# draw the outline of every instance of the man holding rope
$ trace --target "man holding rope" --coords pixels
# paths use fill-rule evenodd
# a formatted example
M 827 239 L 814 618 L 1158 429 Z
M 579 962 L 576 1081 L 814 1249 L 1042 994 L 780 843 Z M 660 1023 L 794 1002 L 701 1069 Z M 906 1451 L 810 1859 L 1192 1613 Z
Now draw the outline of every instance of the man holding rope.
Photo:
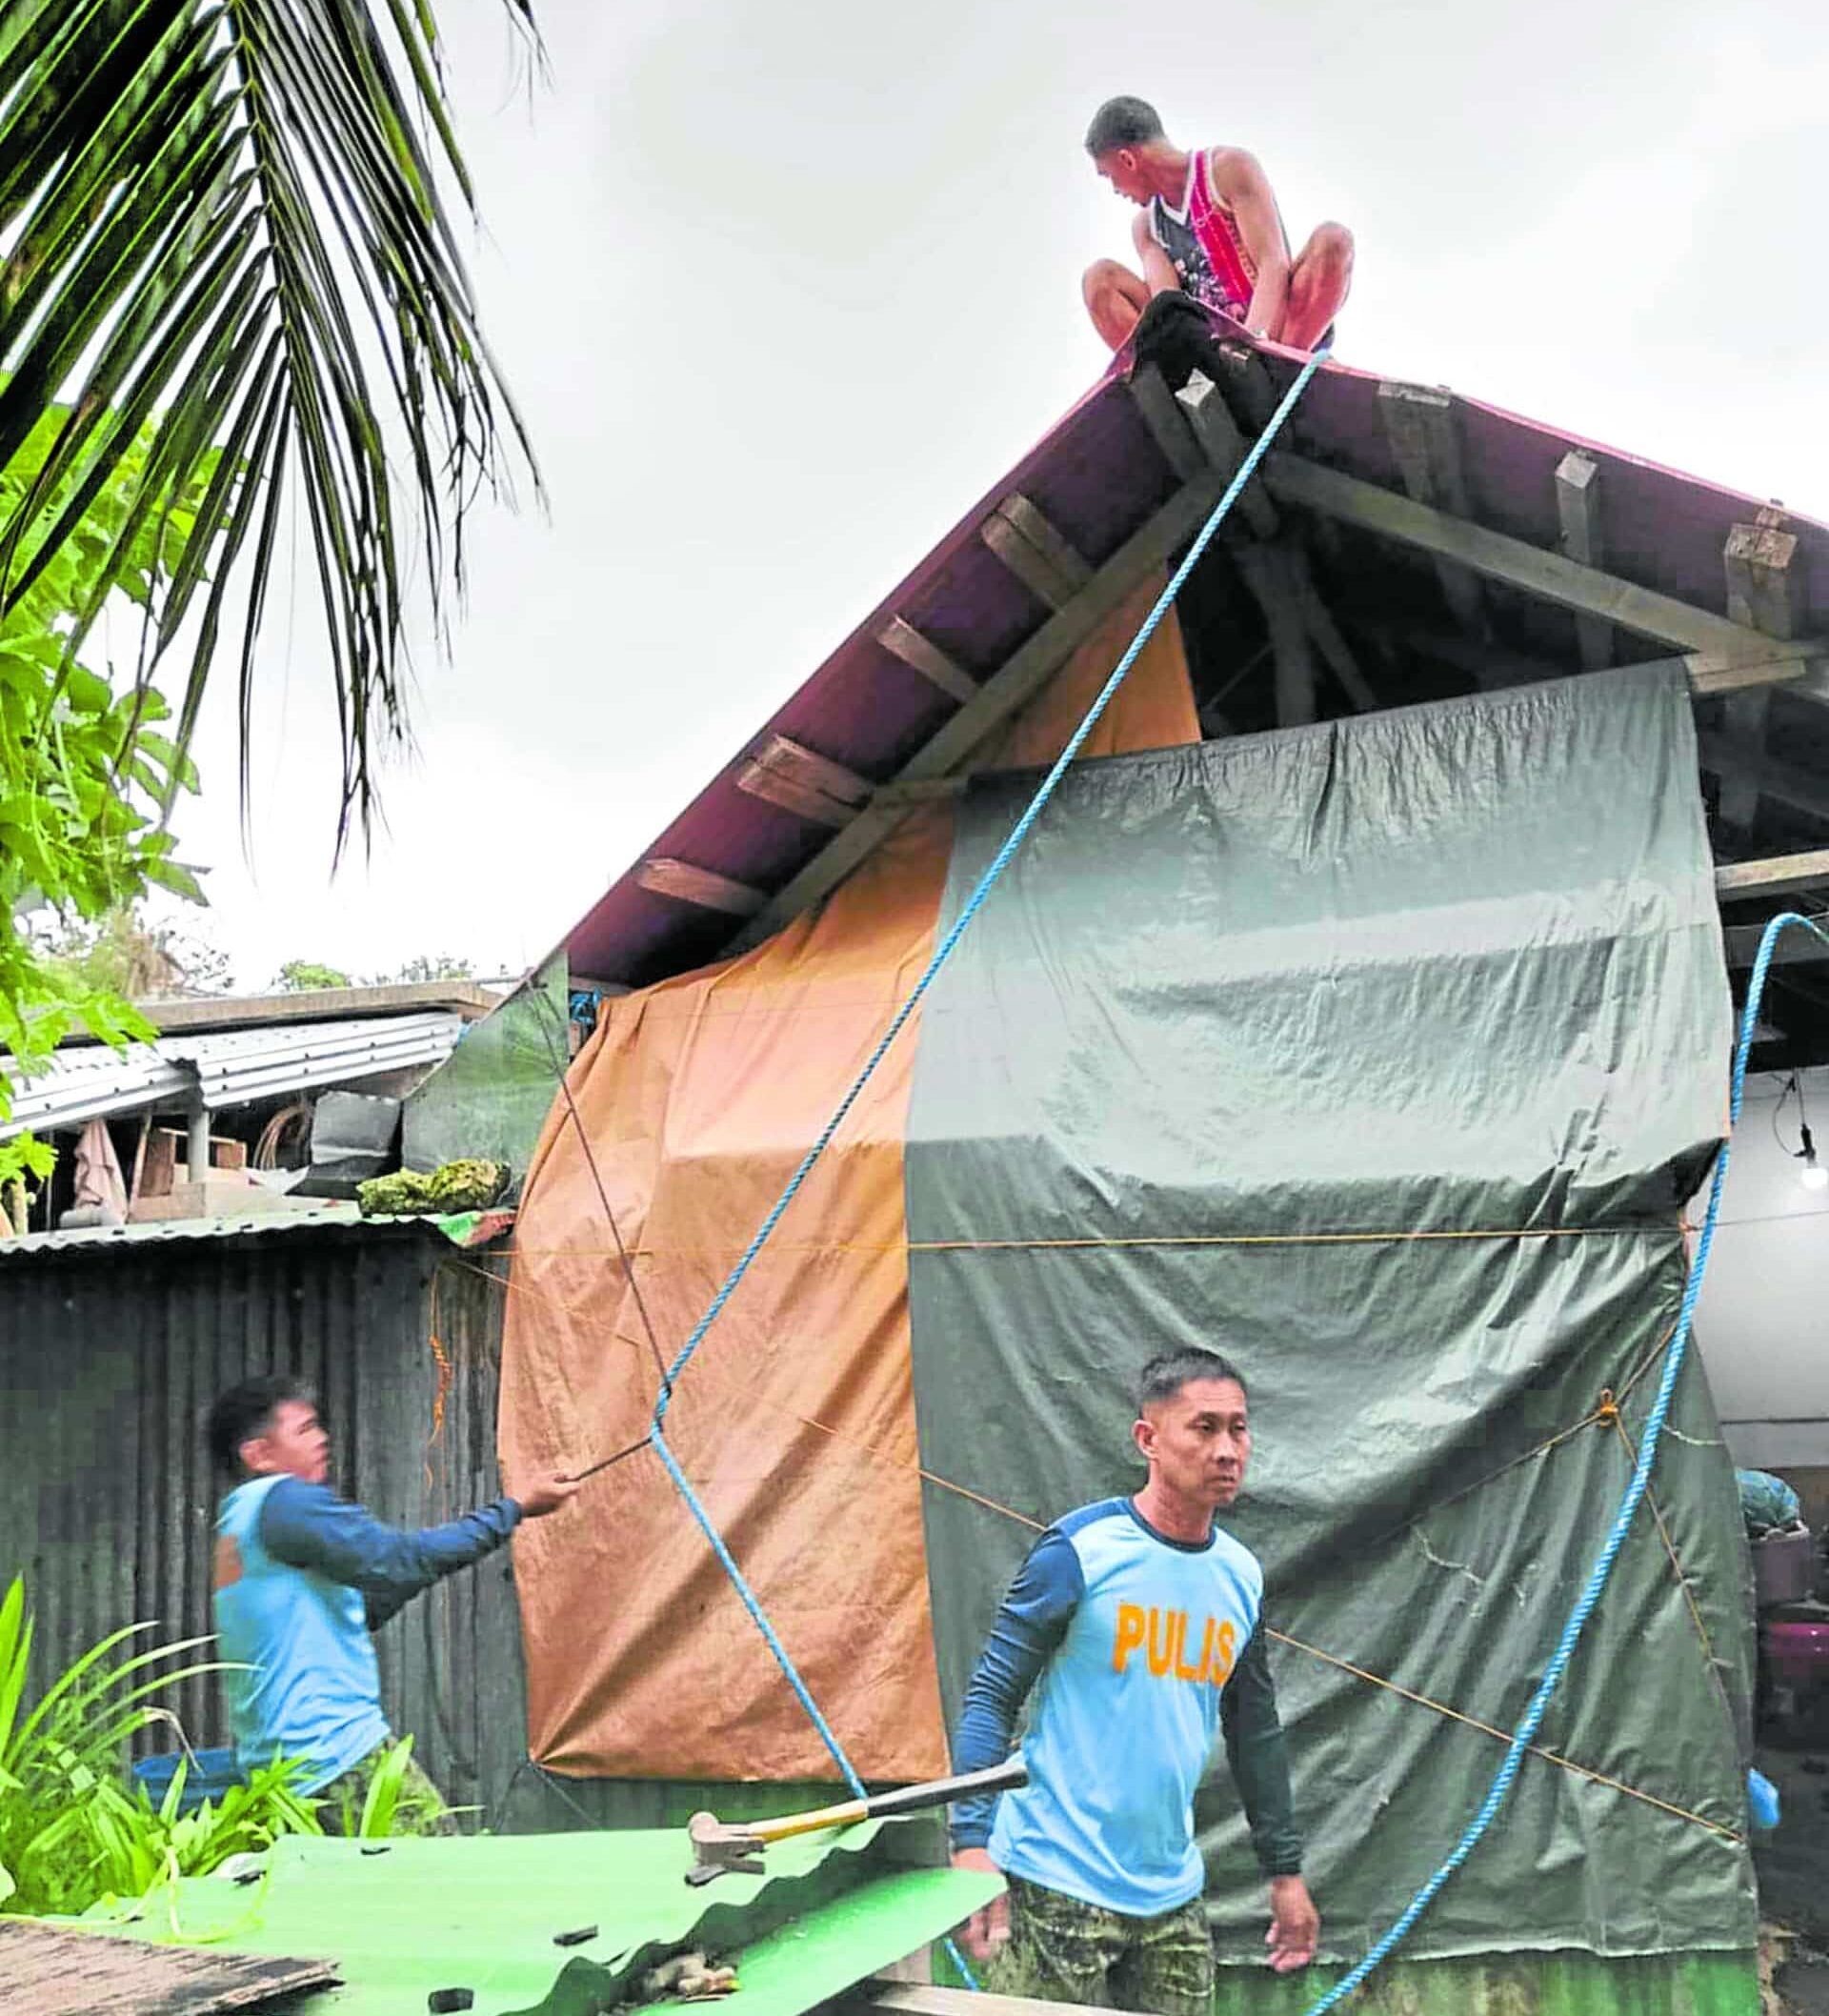
M 244 1772 L 270 1764 L 278 1754 L 304 1760 L 293 1790 L 328 1803 L 330 1825 L 354 1833 L 371 1784 L 396 1746 L 381 1707 L 379 1673 L 370 1635 L 435 1582 L 481 1561 L 505 1543 L 520 1522 L 553 1513 L 576 1492 L 577 1481 L 555 1475 L 532 1479 L 526 1487 L 443 1525 L 412 1531 L 385 1525 L 329 1488 L 330 1441 L 308 1388 L 281 1375 L 247 1380 L 219 1396 L 210 1412 L 206 1440 L 218 1467 L 232 1483 L 217 1513 L 212 1605 L 221 1653 L 233 1665 L 225 1675 L 237 1762 Z M 395 1831 L 432 1834 L 455 1831 L 441 1793 L 409 1753 L 401 1766 Z
M 1010 1891 L 974 1917 L 960 1933 L 967 1954 L 992 1966 L 984 1986 L 996 1991 L 1172 2016 L 1211 2016 L 1216 1964 L 1202 1899 L 1205 1874 L 1193 1825 L 1193 1799 L 1218 1732 L 1271 1891 L 1270 1965 L 1280 1973 L 1303 1967 L 1314 1956 L 1320 1922 L 1300 1873 L 1302 1848 L 1260 1621 L 1264 1575 L 1256 1558 L 1214 1522 L 1240 1491 L 1251 1444 L 1245 1386 L 1238 1370 L 1216 1352 L 1188 1347 L 1153 1358 L 1143 1369 L 1133 1439 L 1150 1472 L 1140 1493 L 1082 1507 L 1059 1521 L 1037 1542 L 1006 1595 L 964 1700 L 954 1750 L 958 1772 L 993 1766 L 1011 1753 L 1019 1711 L 1032 1695 L 1025 1788 L 954 1807 L 955 1865 L 1004 1872 Z

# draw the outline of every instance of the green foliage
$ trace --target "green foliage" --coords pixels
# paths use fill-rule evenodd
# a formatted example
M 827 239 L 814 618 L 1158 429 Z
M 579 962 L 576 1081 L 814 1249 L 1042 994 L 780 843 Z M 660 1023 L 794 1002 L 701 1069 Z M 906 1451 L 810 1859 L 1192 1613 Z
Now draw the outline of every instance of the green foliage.
M 361 1839 L 386 1839 L 392 1834 L 412 1757 L 412 1740 L 409 1735 L 391 1746 L 371 1780 L 355 1832 Z
M 154 7 L 9 0 L 0 20 L 0 470 L 10 470 L 50 398 L 74 386 L 30 494 L 15 494 L 0 512 L 0 579 L 30 583 L 77 546 L 99 580 L 145 591 L 151 577 L 137 548 L 168 492 L 185 496 L 191 554 L 158 593 L 148 642 L 155 657 L 196 617 L 178 741 L 187 742 L 236 585 L 241 614 L 240 696 L 246 739 L 253 651 L 288 529 L 303 531 L 317 574 L 343 748 L 343 817 L 371 809 L 372 753 L 404 729 L 404 663 L 413 595 L 423 591 L 436 628 L 463 575 L 462 528 L 479 492 L 503 478 L 503 445 L 526 442 L 483 338 L 442 181 L 472 195 L 447 110 L 434 0 L 162 0 Z M 90 481 L 119 491 L 154 408 L 165 411 L 156 456 L 127 488 L 131 511 L 101 540 L 85 537 L 77 497 Z M 504 0 L 513 20 L 531 23 L 531 0 Z
M 350 988 L 355 984 L 351 976 L 332 966 L 303 959 L 291 959 L 282 965 L 273 984 L 281 992 L 293 992 Z
M 478 1159 L 461 1159 L 445 1163 L 429 1175 L 406 1169 L 357 1183 L 357 1196 L 361 1210 L 368 1216 L 452 1213 L 487 1208 L 501 1195 L 511 1174 L 506 1164 Z
M 474 964 L 468 959 L 448 955 L 428 956 L 420 955 L 409 959 L 394 974 L 376 977 L 375 984 L 422 984 L 445 980 L 466 980 L 474 978 Z
M 135 500 L 157 435 L 145 429 L 113 475 L 89 501 L 72 534 L 50 553 L 31 581 L 0 614 L 0 1122 L 10 1115 L 12 1077 L 42 1066 L 62 1038 L 79 1025 L 111 1044 L 153 1033 L 116 991 L 46 957 L 32 915 L 97 921 L 131 905 L 152 885 L 202 901 L 195 877 L 178 861 L 160 815 L 180 791 L 196 789 L 195 769 L 158 727 L 171 712 L 156 689 L 131 679 L 115 684 L 73 655 L 78 631 L 109 593 L 108 564 L 118 547 L 121 588 L 144 608 L 154 586 L 190 556 L 195 489 L 167 494 L 162 514 L 135 518 Z M 0 514 L 23 509 L 59 425 L 48 414 L 0 475 Z M 50 1151 L 24 1137 L 0 1142 L 0 1180 L 50 1172 Z M 59 490 L 39 510 L 49 513 L 66 501 Z M 215 462 L 205 459 L 194 481 L 207 482 Z
M 97 921 L 74 917 L 38 935 L 39 947 L 50 962 L 79 983 L 134 1001 L 171 993 L 209 994 L 225 992 L 231 983 L 230 957 L 201 936 L 166 921 L 152 921 L 137 904 L 115 908 Z
M 107 1895 L 141 1895 L 155 1884 L 178 1875 L 206 1873 L 232 1853 L 267 1846 L 279 1832 L 319 1831 L 312 1808 L 290 1789 L 295 1766 L 286 1761 L 210 1805 L 181 1819 L 182 1772 L 156 1809 L 144 1792 L 129 1792 L 124 1779 L 128 1743 L 141 1728 L 174 1720 L 155 1698 L 185 1678 L 221 1670 L 220 1664 L 184 1661 L 209 1641 L 199 1638 L 136 1650 L 151 1625 L 136 1623 L 111 1634 L 78 1659 L 28 1708 L 24 1696 L 33 1628 L 21 1579 L 15 1577 L 0 1603 L 0 1909 L 39 1913 L 78 1913 Z

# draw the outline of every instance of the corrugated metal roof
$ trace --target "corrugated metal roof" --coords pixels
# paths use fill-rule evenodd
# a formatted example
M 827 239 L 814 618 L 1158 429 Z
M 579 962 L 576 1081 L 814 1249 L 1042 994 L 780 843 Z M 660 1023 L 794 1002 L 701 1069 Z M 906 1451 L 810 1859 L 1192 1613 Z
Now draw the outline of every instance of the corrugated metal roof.
M 11 1117 L 0 1124 L 0 1137 L 77 1125 L 91 1118 L 162 1106 L 187 1107 L 196 1099 L 212 1111 L 326 1084 L 338 1084 L 444 1060 L 453 1049 L 466 1023 L 458 1013 L 435 1012 L 203 1034 L 172 1035 L 119 1051 L 95 1045 L 60 1050 L 44 1071 L 15 1085 Z
M 1104 378 L 977 504 L 818 668 L 566 936 L 573 974 L 639 986 L 719 956 L 738 927 L 734 919 L 641 887 L 637 870 L 648 857 L 673 857 L 764 892 L 776 893 L 832 839 L 832 830 L 738 788 L 747 758 L 767 735 L 782 736 L 882 785 L 955 716 L 959 704 L 891 654 L 877 635 L 891 616 L 902 617 L 982 685 L 1051 613 L 986 546 L 979 530 L 999 501 L 1021 491 L 1095 568 L 1150 520 L 1179 485 L 1119 374 L 1129 359 L 1121 353 Z M 1561 550 L 1555 471 L 1572 447 L 1589 454 L 1605 472 L 1607 567 L 1615 575 L 1718 614 L 1725 608 L 1722 545 L 1735 522 L 1750 518 L 1763 503 L 1457 395 L 1454 401 L 1470 519 L 1553 554 Z M 1329 361 L 1304 394 L 1282 447 L 1400 495 L 1405 486 L 1379 411 L 1380 375 Z M 1797 635 L 1829 633 L 1829 528 L 1787 512 L 1785 523 L 1805 551 L 1808 606 L 1799 611 Z M 1256 346 L 1276 392 L 1286 389 L 1303 360 L 1273 346 Z M 1577 668 L 1572 617 L 1552 612 L 1568 631 L 1571 669 Z
M 355 1227 L 425 1226 L 441 1233 L 457 1245 L 483 1243 L 513 1223 L 513 1211 L 492 1210 L 446 1215 L 416 1213 L 366 1217 L 354 1200 L 329 1200 L 311 1208 L 291 1204 L 207 1218 L 164 1220 L 110 1227 L 81 1227 L 0 1240 L 0 1263 L 33 1256 L 91 1248 L 139 1247 L 171 1243 L 187 1244 L 247 1239 L 297 1238 Z

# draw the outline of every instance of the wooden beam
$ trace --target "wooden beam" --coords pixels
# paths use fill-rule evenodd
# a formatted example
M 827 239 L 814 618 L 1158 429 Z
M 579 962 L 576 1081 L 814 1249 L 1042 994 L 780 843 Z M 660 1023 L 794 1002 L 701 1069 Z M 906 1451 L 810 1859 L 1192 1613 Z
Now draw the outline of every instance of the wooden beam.
M 1571 450 L 1562 459 L 1556 473 L 1555 481 L 1563 554 L 1581 564 L 1600 571 L 1606 565 L 1602 514 L 1602 491 L 1599 465 L 1579 450 Z M 1615 645 L 1613 626 L 1602 618 L 1578 613 L 1576 618 L 1578 647 L 1584 671 L 1603 670 L 1614 662 Z
M 846 825 L 862 808 L 874 791 L 869 779 L 785 736 L 771 735 L 754 751 L 735 776 L 737 789 L 811 821 L 837 828 Z
M 1793 567 L 1798 541 L 1782 529 L 1782 512 L 1771 507 L 1759 512 L 1754 523 L 1734 525 L 1723 547 L 1723 567 L 1728 616 L 1779 639 L 1792 639 L 1802 622 L 1801 569 Z M 1729 701 L 1724 712 L 1724 731 L 1751 758 L 1740 774 L 1723 776 L 1718 809 L 1722 823 L 1744 833 L 1757 818 L 1770 712 L 1769 689 L 1740 694 Z
M 877 633 L 877 642 L 949 697 L 962 705 L 968 703 L 979 691 L 977 682 L 944 651 L 900 615 L 892 615 Z
M 1798 636 L 1804 615 L 1802 569 L 1797 565 L 1798 536 L 1783 530 L 1783 513 L 1777 507 L 1761 508 L 1753 523 L 1733 526 L 1723 551 L 1729 617 L 1771 636 L 1788 640 Z
M 1808 666 L 1811 656 L 1821 657 L 1829 647 L 1802 642 L 1779 649 L 1760 633 L 1663 594 L 1652 591 L 1287 452 L 1272 452 L 1262 465 L 1268 488 L 1281 501 L 1337 517 L 1424 553 L 1457 559 L 1483 575 L 1578 612 L 1596 615 L 1635 633 L 1710 657 L 1718 671 L 1728 675 L 1742 660 L 1768 667 L 1776 659 L 1793 657 L 1800 690 L 1829 701 L 1829 681 Z
M 1248 443 L 1218 386 L 1196 371 L 1176 396 L 1209 465 L 1228 484 L 1245 458 Z M 1260 539 L 1275 536 L 1279 527 L 1278 515 L 1259 478 L 1255 478 L 1238 498 L 1237 509 L 1250 531 Z
M 872 804 L 774 896 L 735 938 L 733 951 L 759 941 L 823 897 L 855 868 L 909 813 L 910 802 L 898 787 L 945 776 L 963 767 L 981 743 L 1034 696 L 1094 630 L 1196 532 L 1223 493 L 1223 482 L 1212 472 L 1182 489 L 1100 567 L 1078 596 L 1044 622 L 975 694 L 874 798 Z
M 1202 445 L 1195 436 L 1188 413 L 1171 392 L 1157 366 L 1151 364 L 1135 373 L 1129 382 L 1129 394 L 1152 435 L 1180 483 L 1191 481 L 1202 474 L 1208 462 Z
M 1756 821 L 1760 795 L 1771 696 L 1769 687 L 1739 692 L 1727 699 L 1723 712 L 1724 737 L 1739 753 L 1739 760 L 1721 770 L 1718 813 L 1721 824 L 1744 836 Z
M 1829 946 L 1810 931 L 1792 929 L 1781 936 L 1775 946 L 1772 963 L 1779 966 L 1829 961 Z M 1764 924 L 1730 925 L 1723 930 L 1723 938 L 1727 964 L 1732 971 L 1744 971 L 1753 967 L 1765 928 Z
M 1829 848 L 1755 860 L 1717 865 L 1715 880 L 1718 898 L 1726 901 L 1754 897 L 1769 897 L 1829 886 Z
M 1380 416 L 1406 492 L 1413 498 L 1465 521 L 1473 518 L 1464 480 L 1455 412 L 1451 396 L 1444 392 L 1387 381 L 1378 388 Z M 1487 627 L 1478 575 L 1462 563 L 1437 556 L 1436 569 L 1445 601 L 1458 623 L 1477 635 Z
M 1289 546 L 1293 585 L 1301 604 L 1308 630 L 1322 656 L 1357 711 L 1377 712 L 1380 703 L 1331 614 L 1316 581 L 1307 549 L 1297 531 Z
M 1286 549 L 1278 542 L 1242 541 L 1231 550 L 1239 575 L 1264 617 L 1273 652 L 1276 719 L 1279 727 L 1306 725 L 1316 719 L 1316 668 L 1304 610 L 1291 574 Z
M 752 886 L 675 858 L 655 857 L 643 860 L 634 877 L 639 887 L 657 895 L 740 918 L 751 918 L 762 911 L 768 900 L 766 893 Z
M 980 526 L 980 537 L 1004 565 L 1047 606 L 1055 611 L 1065 608 L 1092 577 L 1093 568 L 1031 500 L 1021 493 L 1013 493 Z

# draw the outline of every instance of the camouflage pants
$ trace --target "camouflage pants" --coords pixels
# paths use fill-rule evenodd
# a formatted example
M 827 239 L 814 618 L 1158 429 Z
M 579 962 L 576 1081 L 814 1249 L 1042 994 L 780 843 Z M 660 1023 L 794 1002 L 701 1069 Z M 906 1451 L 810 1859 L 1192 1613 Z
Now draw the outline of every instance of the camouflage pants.
M 1095 2005 L 1155 2016 L 1213 2016 L 1216 1963 L 1203 1904 L 1199 1899 L 1179 1909 L 1153 1918 L 1129 1917 L 1012 1877 L 1008 1878 L 1012 1932 L 1010 1944 L 988 1965 L 982 1986 L 990 1991 L 1081 2005 Z
M 318 1791 L 320 1824 L 327 1834 L 357 1835 L 368 1794 L 377 1773 L 397 1748 L 392 1738 Z M 398 1792 L 392 1829 L 392 1835 L 418 1838 L 455 1835 L 460 1829 L 443 1796 L 414 1758 L 408 1756 Z

